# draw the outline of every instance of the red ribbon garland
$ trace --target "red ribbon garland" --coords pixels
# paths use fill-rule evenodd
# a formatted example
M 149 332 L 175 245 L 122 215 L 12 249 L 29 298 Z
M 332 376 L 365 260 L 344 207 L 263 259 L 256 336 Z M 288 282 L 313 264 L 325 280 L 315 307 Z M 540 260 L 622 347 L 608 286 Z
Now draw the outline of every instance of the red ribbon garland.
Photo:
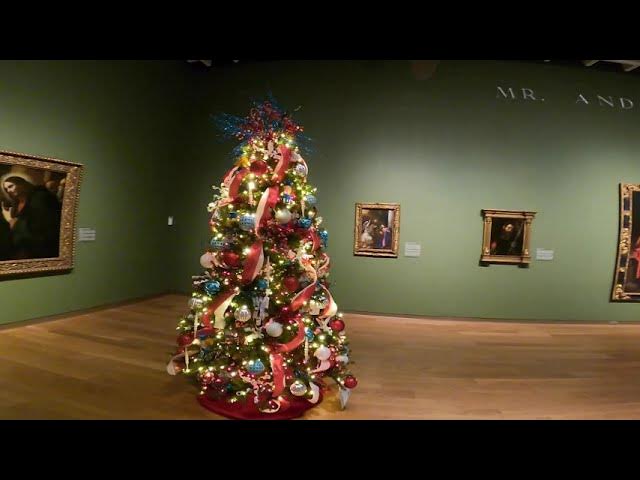
M 275 168 L 274 173 L 272 177 L 272 181 L 277 182 L 282 181 L 287 170 L 290 162 L 292 153 L 291 149 L 283 145 L 279 145 L 278 149 L 281 155 L 281 158 Z
M 273 345 L 270 359 L 273 376 L 274 389 L 272 394 L 275 398 L 280 395 L 284 389 L 286 383 L 284 370 L 282 353 L 288 352 L 295 349 L 304 342 L 305 334 L 304 325 L 301 319 L 297 317 L 296 322 L 298 329 L 297 335 L 290 341 L 285 344 L 277 344 Z
M 304 325 L 301 319 L 297 317 L 296 322 L 298 329 L 296 336 L 290 341 L 285 344 L 277 344 L 273 345 L 270 359 L 274 385 L 273 396 L 277 398 L 283 391 L 286 384 L 282 354 L 295 349 L 303 343 L 305 336 Z M 252 246 L 243 267 L 242 282 L 246 284 L 254 280 L 258 272 L 257 266 L 263 250 L 262 240 L 257 240 Z M 239 189 L 243 179 L 250 171 L 245 168 L 234 167 L 225 175 L 224 184 L 229 186 L 229 201 L 233 201 L 238 197 Z M 291 161 L 292 150 L 284 145 L 279 145 L 278 149 L 281 156 L 272 176 L 272 181 L 277 182 L 282 181 Z M 271 218 L 271 210 L 276 204 L 279 198 L 279 187 L 269 187 L 268 197 L 265 207 L 258 221 L 258 226 L 264 225 Z M 310 300 L 316 288 L 315 282 L 306 287 L 295 296 L 290 305 L 291 311 L 297 311 Z M 202 320 L 205 327 L 210 327 L 210 316 L 225 301 L 228 295 L 219 295 L 210 305 Z M 316 231 L 312 228 L 310 235 L 313 245 L 313 251 L 317 251 L 320 246 L 320 239 Z
M 229 170 L 225 175 L 223 179 L 223 185 L 228 188 L 230 184 L 233 179 L 233 174 L 234 176 L 235 172 L 241 167 L 235 166 Z
M 283 365 L 283 358 L 281 354 L 276 353 L 270 355 L 271 371 L 272 369 L 274 388 L 271 396 L 278 397 L 283 391 L 285 387 L 286 383 L 285 375 Z
M 264 201 L 261 197 L 256 214 L 256 232 L 258 231 L 259 227 L 264 225 L 271 217 L 271 209 L 275 207 L 279 199 L 279 188 L 276 186 L 270 187 L 263 193 Z
M 243 266 L 243 271 L 241 280 L 243 284 L 251 283 L 256 277 L 262 264 L 261 257 L 263 254 L 263 241 L 258 239 L 251 247 Z
M 284 344 L 275 344 L 272 348 L 275 353 L 285 353 L 295 349 L 304 342 L 305 335 L 303 322 L 300 317 L 295 319 L 298 329 L 298 331 L 295 338 Z
M 204 326 L 209 327 L 211 323 L 211 315 L 213 315 L 218 307 L 220 307 L 229 297 L 229 295 L 233 295 L 236 293 L 233 291 L 228 291 L 224 293 L 220 292 L 215 298 L 209 305 L 207 310 L 201 319 Z
M 314 227 L 310 232 L 310 234 L 313 244 L 312 250 L 315 252 L 320 246 L 320 239 Z
M 299 292 L 293 299 L 291 303 L 290 308 L 292 311 L 296 311 L 300 309 L 304 304 L 310 300 L 316 288 L 316 283 L 314 282 L 309 285 Z
M 238 170 L 233 179 L 229 188 L 229 197 L 232 201 L 236 199 L 239 193 L 239 189 L 243 179 L 249 173 L 249 169 L 243 168 Z

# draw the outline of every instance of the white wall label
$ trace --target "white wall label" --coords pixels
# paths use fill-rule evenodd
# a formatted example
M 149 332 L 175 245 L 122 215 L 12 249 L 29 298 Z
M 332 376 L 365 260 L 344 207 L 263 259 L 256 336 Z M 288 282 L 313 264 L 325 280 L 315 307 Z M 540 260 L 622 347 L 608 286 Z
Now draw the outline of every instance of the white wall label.
M 405 256 L 408 257 L 419 257 L 421 253 L 421 245 L 418 243 L 414 243 L 408 242 L 406 243 L 405 244 Z
M 537 248 L 536 251 L 536 260 L 553 260 L 554 255 L 554 251 L 541 248 Z
M 174 222 L 174 218 L 173 216 L 169 216 L 168 219 L 168 225 L 171 226 L 172 226 Z
M 79 233 L 78 240 L 81 241 L 95 241 L 96 235 L 96 230 L 91 228 L 79 228 Z

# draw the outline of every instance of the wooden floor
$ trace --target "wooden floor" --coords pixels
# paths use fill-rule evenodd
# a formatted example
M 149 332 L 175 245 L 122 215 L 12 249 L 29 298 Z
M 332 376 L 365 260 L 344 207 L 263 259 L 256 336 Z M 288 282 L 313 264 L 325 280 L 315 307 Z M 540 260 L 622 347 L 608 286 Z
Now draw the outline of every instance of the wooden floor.
M 355 361 L 353 370 L 360 380 L 345 411 L 339 410 L 334 390 L 320 406 L 306 413 L 307 419 L 640 419 L 640 325 L 535 324 L 413 319 L 358 315 L 344 315 Z M 135 304 L 38 324 L 0 330 L 0 419 L 212 419 L 221 418 L 201 408 L 195 399 L 195 391 L 185 378 L 168 376 L 164 367 L 174 344 L 177 319 L 185 311 L 187 297 L 168 295 Z

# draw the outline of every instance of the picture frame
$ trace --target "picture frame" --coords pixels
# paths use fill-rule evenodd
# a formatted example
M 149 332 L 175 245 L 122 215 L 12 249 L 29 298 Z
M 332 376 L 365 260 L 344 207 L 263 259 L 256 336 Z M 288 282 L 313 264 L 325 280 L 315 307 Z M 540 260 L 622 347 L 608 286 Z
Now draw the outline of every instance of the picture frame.
M 399 237 L 400 205 L 395 203 L 355 203 L 354 249 L 354 255 L 363 256 L 397 258 L 398 254 Z
M 513 264 L 528 265 L 531 261 L 530 248 L 531 226 L 537 212 L 490 209 L 483 209 L 482 214 L 484 218 L 484 226 L 481 259 L 481 263 L 488 264 L 494 263 L 501 264 Z
M 55 158 L 39 156 L 8 151 L 0 151 L 0 235 L 0 279 L 25 275 L 38 275 L 73 270 L 75 256 L 76 222 L 79 193 L 83 170 L 83 165 Z
M 611 300 L 617 302 L 640 302 L 640 296 L 640 184 L 619 183 L 619 219 L 618 240 L 616 260 L 611 296 Z

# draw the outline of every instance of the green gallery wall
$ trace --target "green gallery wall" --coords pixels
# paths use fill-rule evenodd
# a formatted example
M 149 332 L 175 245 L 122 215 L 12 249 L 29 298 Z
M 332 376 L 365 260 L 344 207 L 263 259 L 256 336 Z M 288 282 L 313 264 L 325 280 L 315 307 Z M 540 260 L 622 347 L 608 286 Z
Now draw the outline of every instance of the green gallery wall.
M 97 241 L 78 243 L 74 270 L 68 274 L 0 281 L 0 324 L 51 315 L 169 291 L 189 292 L 191 276 L 200 272 L 198 259 L 208 244 L 207 205 L 216 186 L 231 164 L 232 142 L 221 142 L 209 116 L 222 111 L 244 116 L 251 100 L 270 90 L 285 106 L 302 108 L 296 115 L 315 142 L 315 152 L 307 157 L 310 182 L 317 186 L 318 208 L 330 233 L 328 253 L 332 256 L 332 291 L 341 310 L 436 316 L 547 320 L 618 321 L 639 320 L 640 305 L 609 302 L 618 235 L 618 183 L 640 181 L 640 83 L 635 75 L 550 64 L 461 60 L 441 62 L 430 79 L 417 80 L 408 61 L 289 61 L 241 63 L 222 68 L 199 68 L 182 61 L 0 61 L 0 149 L 60 158 L 85 165 L 77 226 L 96 228 Z M 530 248 L 554 249 L 554 261 L 533 261 L 529 269 L 503 265 L 479 266 L 483 208 L 536 211 Z M 400 254 L 397 259 L 353 257 L 353 226 L 355 202 L 393 202 L 401 204 Z M 632 99 L 633 109 L 598 104 L 596 96 Z M 417 258 L 403 257 L 404 242 L 420 242 L 423 254 Z M 516 99 L 504 98 L 496 87 L 512 88 Z M 521 88 L 533 89 L 535 100 L 522 98 Z M 175 226 L 167 226 L 167 215 L 174 215 Z M 579 93 L 590 103 L 577 102 Z
M 71 273 L 32 278 L 2 279 L 0 283 L 0 324 L 52 315 L 154 294 L 166 291 L 168 279 L 165 263 L 168 230 L 166 224 L 168 165 L 175 162 L 174 152 L 183 108 L 177 92 L 183 90 L 184 67 L 181 62 L 95 61 L 0 61 L 0 149 L 63 159 L 84 165 L 84 177 L 81 185 L 77 227 L 96 228 L 96 241 L 77 243 L 75 267 Z
M 292 108 L 302 105 L 297 117 L 315 142 L 316 153 L 307 157 L 310 182 L 317 186 L 318 209 L 330 234 L 328 253 L 332 256 L 332 291 L 341 310 L 436 316 L 547 320 L 622 321 L 640 320 L 640 305 L 609 302 L 615 260 L 618 229 L 618 182 L 640 182 L 640 83 L 637 76 L 564 65 L 487 61 L 442 61 L 431 79 L 416 80 L 408 61 L 286 61 L 240 64 L 228 69 L 196 72 L 186 101 L 193 114 L 187 129 L 183 158 L 189 162 L 189 170 L 176 163 L 176 173 L 186 180 L 176 185 L 180 202 L 174 205 L 176 224 L 170 234 L 173 263 L 170 288 L 188 293 L 190 276 L 200 271 L 198 260 L 208 241 L 206 204 L 212 199 L 210 185 L 217 184 L 232 162 L 227 156 L 234 143 L 220 143 L 208 116 L 221 111 L 242 115 L 248 111 L 248 100 L 271 90 L 282 103 Z M 531 249 L 543 248 L 555 251 L 554 261 L 533 261 L 529 268 L 503 265 L 479 266 L 484 208 L 538 211 L 533 223 Z M 352 248 L 355 202 L 395 202 L 401 204 L 400 255 L 397 259 L 354 257 Z M 420 258 L 403 257 L 404 242 L 419 242 L 423 248 Z M 618 108 L 598 103 L 596 95 L 613 96 Z M 618 96 L 632 99 L 635 108 L 620 109 Z M 504 99 L 497 86 L 518 95 L 517 99 Z M 522 88 L 532 89 L 535 100 L 521 98 Z

